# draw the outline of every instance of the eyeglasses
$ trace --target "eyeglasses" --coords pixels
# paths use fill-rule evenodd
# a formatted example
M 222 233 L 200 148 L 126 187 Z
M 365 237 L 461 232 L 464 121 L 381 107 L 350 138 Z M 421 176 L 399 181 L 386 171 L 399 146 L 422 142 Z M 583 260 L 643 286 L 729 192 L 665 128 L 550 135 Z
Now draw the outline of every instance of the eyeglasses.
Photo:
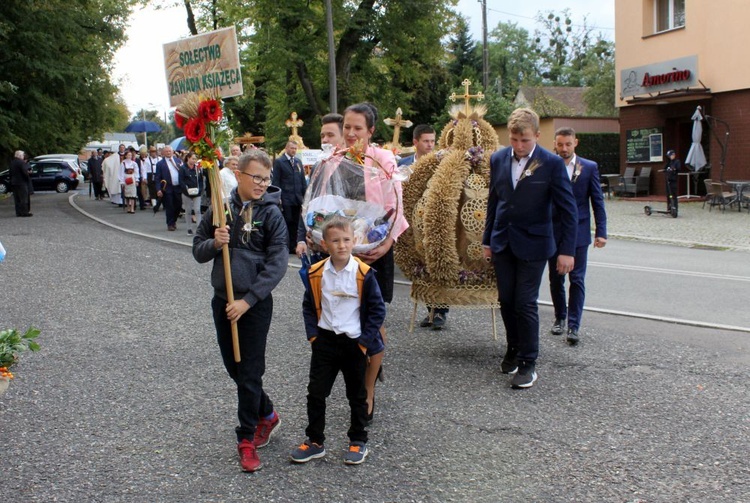
M 258 185 L 270 185 L 271 181 L 271 177 L 265 177 L 265 178 L 258 175 L 255 175 L 240 171 L 238 171 L 240 174 L 245 175 L 251 177 L 254 183 Z

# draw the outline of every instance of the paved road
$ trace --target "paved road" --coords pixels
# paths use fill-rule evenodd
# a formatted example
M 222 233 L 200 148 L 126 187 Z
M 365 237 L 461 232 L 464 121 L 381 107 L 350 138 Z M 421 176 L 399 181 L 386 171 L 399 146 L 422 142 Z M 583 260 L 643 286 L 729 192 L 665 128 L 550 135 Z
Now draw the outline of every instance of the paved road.
M 330 404 L 328 457 L 304 466 L 292 466 L 286 458 L 291 448 L 302 439 L 308 354 L 299 313 L 301 285 L 295 271 L 290 272 L 275 293 L 275 314 L 270 336 L 266 382 L 284 422 L 278 436 L 261 454 L 266 467 L 254 476 L 239 472 L 233 441 L 235 395 L 220 362 L 209 315 L 209 266 L 195 264 L 184 246 L 129 235 L 92 222 L 73 209 L 64 195 L 40 194 L 34 198 L 33 219 L 12 218 L 12 201 L 0 200 L 0 238 L 10 254 L 0 266 L 2 325 L 23 327 L 32 322 L 42 329 L 42 352 L 23 356 L 10 389 L 0 399 L 0 493 L 15 502 L 80 501 L 269 501 L 458 502 L 573 501 L 723 501 L 750 501 L 748 386 L 748 335 L 590 313 L 581 346 L 569 348 L 558 338 L 543 334 L 538 383 L 532 390 L 514 391 L 498 369 L 503 345 L 491 339 L 488 314 L 455 310 L 445 331 L 406 333 L 410 309 L 407 288 L 398 286 L 387 324 L 391 338 L 386 360 L 386 382 L 378 388 L 376 421 L 371 430 L 372 455 L 362 467 L 345 467 L 341 462 L 347 415 L 342 386 L 336 385 Z M 551 309 L 541 307 L 542 325 L 551 323 Z

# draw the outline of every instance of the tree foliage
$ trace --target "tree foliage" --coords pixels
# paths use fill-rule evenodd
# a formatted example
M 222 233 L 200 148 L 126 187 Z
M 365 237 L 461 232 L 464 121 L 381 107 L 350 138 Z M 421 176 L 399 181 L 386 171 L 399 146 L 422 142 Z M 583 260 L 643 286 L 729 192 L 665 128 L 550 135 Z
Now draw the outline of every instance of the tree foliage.
M 381 121 L 401 107 L 405 117 L 416 124 L 427 123 L 441 127 L 448 117 L 450 92 L 461 90 L 460 83 L 465 77 L 472 81 L 472 93 L 481 90 L 481 46 L 471 36 L 467 19 L 454 11 L 455 0 L 432 1 L 429 8 L 415 0 L 332 0 L 339 112 L 352 103 L 366 100 L 374 103 L 381 112 L 375 139 L 390 140 L 392 132 Z M 247 132 L 265 136 L 270 150 L 280 150 L 290 132 L 283 124 L 293 110 L 306 124 L 299 132 L 308 146 L 317 146 L 320 117 L 329 112 L 328 54 L 324 0 L 169 0 L 172 4 L 185 4 L 189 29 L 201 32 L 232 25 L 237 27 L 245 95 L 227 101 L 226 109 L 231 126 L 237 135 Z M 512 101 L 520 85 L 591 85 L 589 108 L 606 115 L 604 103 L 614 103 L 614 85 L 609 92 L 608 81 L 596 72 L 609 71 L 607 64 L 614 59 L 612 45 L 598 37 L 588 28 L 576 29 L 569 11 L 565 9 L 560 16 L 550 13 L 537 19 L 541 27 L 534 35 L 512 23 L 501 23 L 491 32 L 489 42 L 490 88 L 484 90 L 490 122 L 503 123 L 513 107 Z M 405 130 L 402 144 L 410 137 L 410 130 Z
M 123 109 L 117 98 L 117 90 L 110 79 L 111 63 L 115 50 L 125 41 L 125 23 L 133 0 L 4 0 L 0 9 L 0 158 L 10 158 L 14 150 L 22 149 L 33 155 L 51 152 L 75 152 L 87 142 L 89 137 L 97 136 L 122 119 Z

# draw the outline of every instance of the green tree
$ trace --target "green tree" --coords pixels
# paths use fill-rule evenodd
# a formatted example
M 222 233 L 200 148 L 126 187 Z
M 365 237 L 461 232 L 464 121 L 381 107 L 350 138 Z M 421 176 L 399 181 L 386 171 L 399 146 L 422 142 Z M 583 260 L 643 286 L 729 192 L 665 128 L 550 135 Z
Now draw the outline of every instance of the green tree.
M 514 23 L 507 23 L 501 22 L 491 31 L 488 42 L 489 61 L 491 81 L 494 81 L 493 91 L 509 99 L 514 98 L 520 86 L 529 85 L 535 86 L 541 84 L 540 72 L 538 67 L 539 63 L 533 42 L 528 31 Z
M 194 14 L 197 30 L 212 29 L 224 24 L 238 24 L 245 95 L 230 102 L 227 111 L 232 128 L 239 133 L 246 131 L 265 135 L 271 150 L 281 148 L 289 133 L 283 123 L 294 110 L 306 122 L 300 133 L 308 145 L 318 145 L 318 119 L 328 111 L 328 54 L 324 2 L 320 0 L 302 3 L 297 0 L 247 0 L 241 3 L 222 0 L 184 0 Z M 398 106 L 412 119 L 426 122 L 438 115 L 445 103 L 445 96 L 440 96 L 448 87 L 441 67 L 445 52 L 441 43 L 442 27 L 452 23 L 455 15 L 451 10 L 456 0 L 440 0 L 426 9 L 421 2 L 392 0 L 333 0 L 339 112 L 354 102 L 371 101 L 380 109 L 382 117 L 393 114 Z M 386 126 L 379 122 L 377 135 L 384 139 L 391 139 Z
M 0 11 L 0 158 L 9 158 L 15 149 L 23 149 L 33 155 L 50 152 L 75 152 L 91 138 L 97 136 L 121 120 L 123 110 L 117 100 L 117 90 L 109 78 L 114 51 L 125 41 L 125 23 L 134 0 L 5 0 Z
M 481 84 L 482 65 L 481 60 L 481 48 L 472 38 L 469 29 L 468 19 L 461 15 L 456 20 L 454 32 L 451 36 L 448 45 L 449 61 L 448 66 L 448 70 L 451 76 L 451 82 L 456 85 L 468 78 L 472 83 Z

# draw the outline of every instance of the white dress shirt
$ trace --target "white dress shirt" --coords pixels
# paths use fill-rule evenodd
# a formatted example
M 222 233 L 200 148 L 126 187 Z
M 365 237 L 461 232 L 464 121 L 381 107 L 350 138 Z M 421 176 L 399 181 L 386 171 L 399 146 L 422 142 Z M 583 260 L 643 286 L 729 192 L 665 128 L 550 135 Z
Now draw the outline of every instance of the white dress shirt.
M 141 180 L 148 180 L 148 173 L 155 173 L 157 163 L 162 159 L 158 156 L 153 158 L 150 156 L 141 161 Z
M 512 159 L 511 169 L 512 167 L 512 181 L 514 190 L 529 160 L 534 153 L 535 147 L 534 147 L 528 156 L 517 159 L 514 151 L 511 151 L 512 156 L 511 161 Z
M 575 170 L 575 165 L 577 157 L 574 153 L 569 164 L 566 165 L 566 169 L 568 174 L 568 178 L 572 180 L 573 174 Z
M 330 259 L 323 267 L 322 280 L 321 316 L 317 326 L 323 329 L 332 331 L 337 334 L 344 334 L 353 339 L 358 338 L 361 334 L 360 308 L 359 293 L 357 287 L 357 273 L 359 265 L 354 258 L 350 257 L 348 264 L 340 271 L 336 271 Z
M 174 186 L 179 186 L 179 170 L 176 165 L 173 158 L 169 157 L 171 158 L 167 158 L 166 162 L 168 166 L 170 172 L 172 184 Z

